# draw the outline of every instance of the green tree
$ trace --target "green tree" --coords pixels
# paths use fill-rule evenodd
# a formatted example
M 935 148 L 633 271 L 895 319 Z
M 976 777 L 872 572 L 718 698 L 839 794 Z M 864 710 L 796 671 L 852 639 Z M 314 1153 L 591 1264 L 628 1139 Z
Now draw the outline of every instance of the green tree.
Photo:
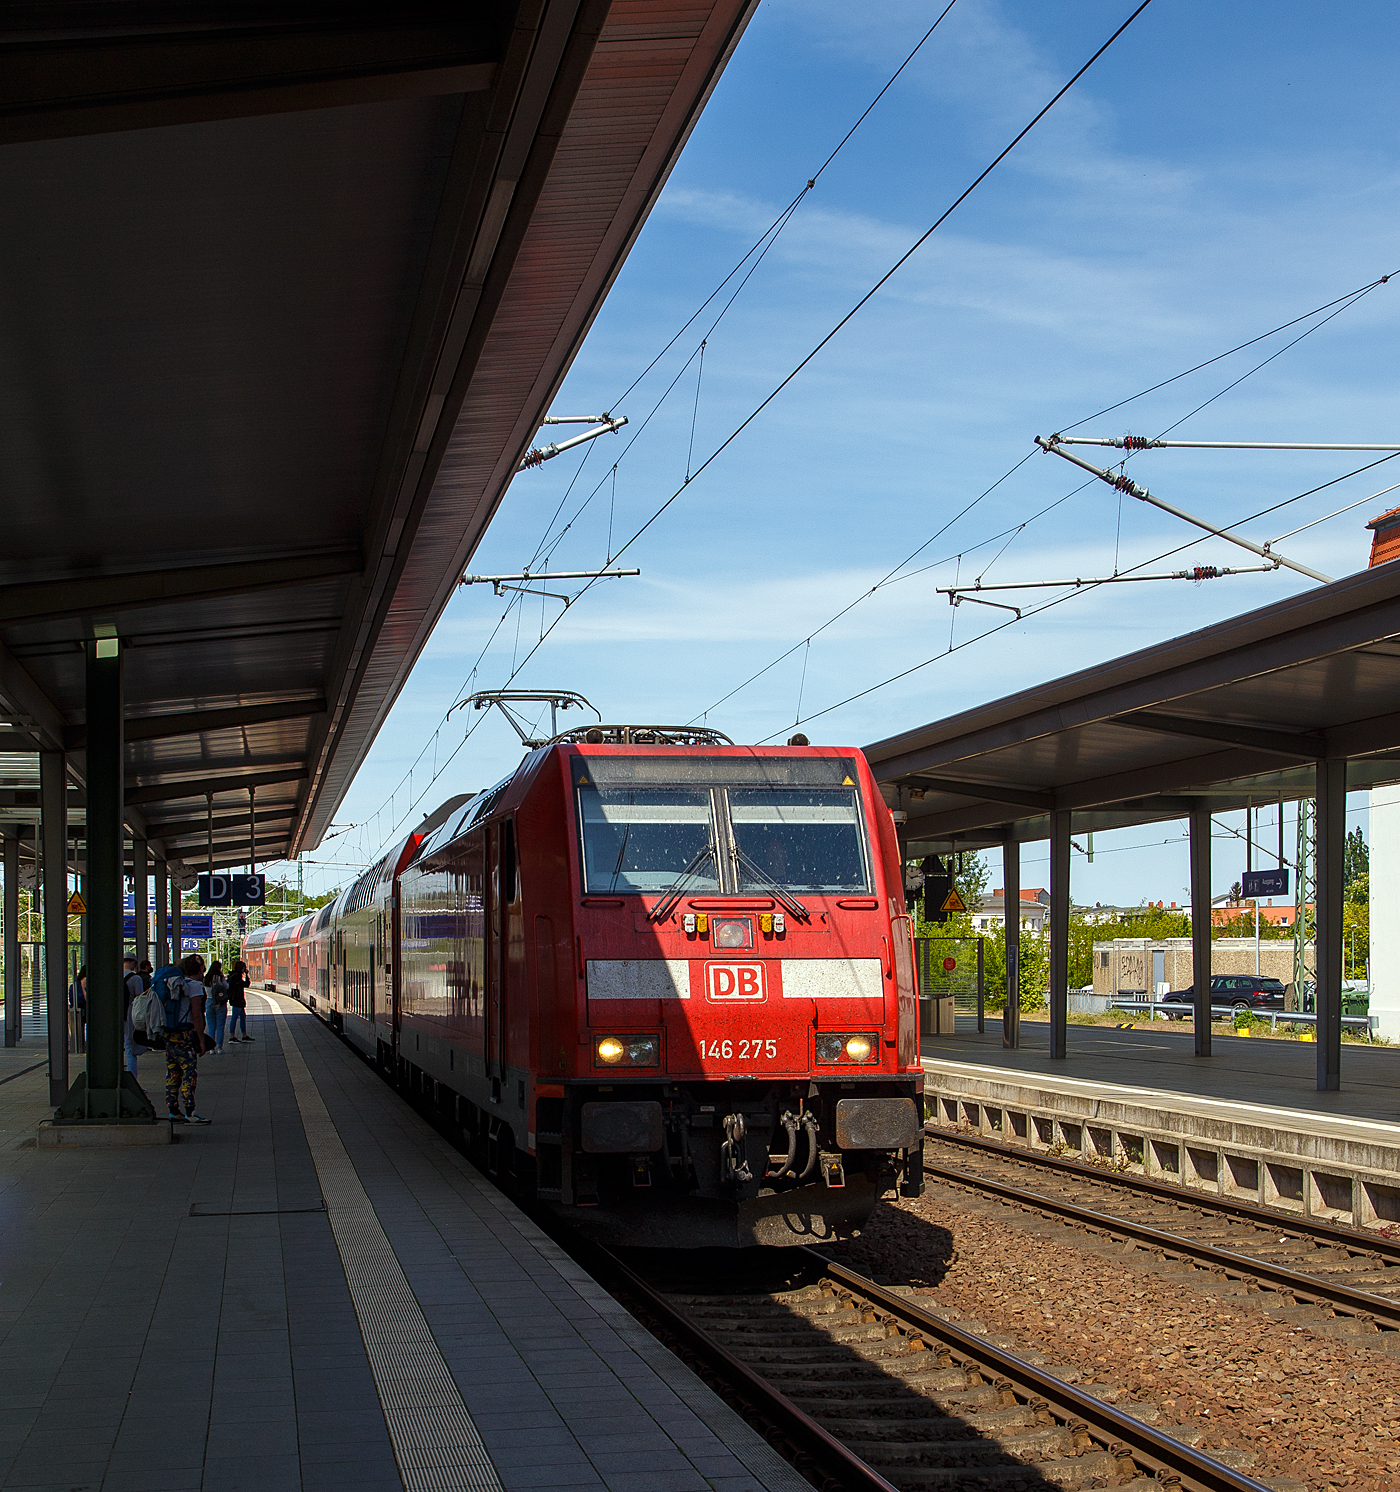
M 1350 889 L 1362 877 L 1368 877 L 1369 867 L 1369 850 L 1361 830 L 1358 826 L 1346 834 L 1344 845 L 1343 874 L 1346 900 L 1354 900 Z
M 1343 908 L 1343 938 L 1344 968 L 1348 978 L 1364 978 L 1369 958 L 1369 871 L 1362 871 L 1347 887 Z
M 969 914 L 977 910 L 985 896 L 991 875 L 990 867 L 982 854 L 966 853 L 955 857 L 954 884 Z
M 1189 937 L 1191 933 L 1190 916 L 1185 910 L 1165 908 L 1144 902 L 1139 907 L 1124 915 L 1092 924 L 1093 941 L 1107 941 L 1118 938 L 1159 940 L 1169 938 Z
M 1255 934 L 1254 909 L 1249 907 L 1215 924 L 1212 930 L 1212 938 L 1235 938 L 1242 937 L 1253 938 Z M 1279 926 L 1261 917 L 1259 923 L 1259 936 L 1261 940 L 1280 939 L 1292 939 L 1293 928 Z
M 1020 967 L 1021 1007 L 1023 1011 L 1043 1009 L 1047 1003 L 1049 967 L 1049 939 L 1022 928 L 1020 936 Z M 991 1009 L 1002 1009 L 1006 1001 L 1006 966 L 1004 924 L 999 921 L 984 935 L 984 987 L 987 1006 Z

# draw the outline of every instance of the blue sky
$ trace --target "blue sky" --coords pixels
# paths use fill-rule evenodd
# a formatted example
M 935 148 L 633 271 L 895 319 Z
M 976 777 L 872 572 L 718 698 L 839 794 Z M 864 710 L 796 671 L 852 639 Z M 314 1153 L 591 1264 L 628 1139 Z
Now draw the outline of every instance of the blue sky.
M 643 576 L 599 584 L 570 609 L 513 685 L 578 689 L 610 720 L 707 721 L 742 742 L 785 737 L 800 715 L 812 740 L 858 745 L 1274 600 L 1311 584 L 1287 571 L 1211 581 L 1103 587 L 1004 628 L 1002 614 L 968 604 L 953 611 L 935 589 L 979 576 L 1006 581 L 1111 573 L 1192 542 L 1166 566 L 1250 563 L 1247 557 L 1097 483 L 1082 491 L 1067 463 L 1036 453 L 958 519 L 1045 435 L 1400 267 L 1392 71 L 1400 25 L 1395 6 L 1158 1 L 877 296 L 624 554 Z M 557 413 L 626 413 L 629 429 L 518 477 L 472 568 L 509 572 L 547 551 L 554 568 L 600 567 L 861 297 L 1132 10 L 1129 3 L 962 0 L 807 196 L 707 341 L 697 397 L 698 345 L 718 300 L 630 395 L 620 396 L 798 192 L 943 7 L 889 2 L 879 12 L 810 0 L 764 0 L 556 401 Z M 454 598 L 337 817 L 356 826 L 306 858 L 309 886 L 342 885 L 391 832 L 450 794 L 489 785 L 519 761 L 518 743 L 499 716 L 441 719 L 463 687 L 502 687 L 559 609 L 553 601 L 507 606 L 481 586 Z M 1373 291 L 1172 431 L 1178 439 L 1378 441 L 1394 436 L 1399 281 Z M 1365 458 L 1321 453 L 1159 452 L 1133 458 L 1130 473 L 1173 503 L 1231 523 L 1360 466 Z M 1171 828 L 1099 837 L 1095 864 L 1074 866 L 1076 901 L 1184 900 L 1187 854 Z M 1280 348 L 1310 322 L 1084 426 L 1084 433 L 1158 435 Z M 1400 491 L 1281 544 L 1284 552 L 1337 576 L 1367 563 L 1366 519 L 1400 500 Z M 1400 459 L 1242 526 L 1259 542 L 1400 480 Z M 1219 842 L 1215 877 L 1222 890 L 1244 864 L 1236 841 Z M 926 540 L 907 577 L 865 594 Z M 917 664 L 927 665 L 849 705 L 831 707 Z M 408 788 L 398 784 L 434 737 Z

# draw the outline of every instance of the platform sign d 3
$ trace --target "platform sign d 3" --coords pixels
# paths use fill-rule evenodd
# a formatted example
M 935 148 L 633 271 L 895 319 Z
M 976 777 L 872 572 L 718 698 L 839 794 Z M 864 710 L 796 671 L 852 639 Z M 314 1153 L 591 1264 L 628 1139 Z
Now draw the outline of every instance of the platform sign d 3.
M 198 905 L 202 907 L 261 906 L 265 901 L 265 876 L 261 874 L 202 874 L 198 877 L 197 890 Z
M 1257 871 L 1245 871 L 1242 875 L 1242 894 L 1245 899 L 1255 899 L 1272 896 L 1285 896 L 1289 894 L 1289 871 L 1285 868 Z

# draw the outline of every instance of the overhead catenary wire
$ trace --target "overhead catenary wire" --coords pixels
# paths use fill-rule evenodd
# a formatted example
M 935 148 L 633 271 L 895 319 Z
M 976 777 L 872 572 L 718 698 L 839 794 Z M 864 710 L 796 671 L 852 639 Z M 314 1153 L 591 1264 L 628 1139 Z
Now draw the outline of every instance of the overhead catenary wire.
M 1079 437 L 1057 434 L 1050 438 L 1055 444 L 1096 446 L 1135 451 L 1158 449 L 1271 450 L 1289 451 L 1388 452 L 1400 451 L 1400 444 L 1390 443 L 1378 444 L 1292 442 L 1204 441 L 1166 440 L 1128 435 L 1120 437 Z
M 815 187 L 824 172 L 828 169 L 894 84 L 916 57 L 954 7 L 958 0 L 948 0 L 948 2 L 853 123 L 804 185 L 740 258 L 729 272 L 701 303 L 690 317 L 647 364 L 613 403 L 613 408 L 622 403 L 640 384 L 656 365 L 700 318 L 716 297 L 720 295 L 736 276 L 741 274 L 754 256 L 758 256 L 705 335 L 707 339 L 749 280 L 800 204 Z M 457 695 L 428 743 L 436 753 L 438 736 L 446 720 L 469 686 L 495 638 L 508 619 L 511 609 L 520 604 L 520 597 L 513 596 L 498 621 Z M 546 527 L 545 533 L 530 560 L 532 566 L 545 550 L 554 523 L 562 511 L 594 448 L 592 442 L 586 446 L 583 458 L 575 469 L 568 486 Z M 616 496 L 616 478 L 618 464 L 632 447 L 651 419 L 650 414 L 640 428 L 635 432 L 611 469 L 612 487 L 609 522 L 608 563 L 612 561 L 611 544 L 612 527 Z M 455 756 L 465 742 L 466 737 L 442 764 L 435 769 L 427 785 L 396 823 L 395 828 L 406 818 Z M 405 783 L 411 779 L 413 767 L 386 801 L 375 813 L 369 822 L 377 822 L 386 807 L 390 807 Z M 538 644 L 518 667 L 514 668 L 510 676 L 512 680 L 538 648 Z M 666 392 L 671 391 L 693 359 L 693 354 Z M 606 476 L 578 511 L 582 510 L 607 480 Z M 540 639 L 541 645 L 552 628 L 542 628 Z M 555 541 L 555 547 L 563 536 L 562 532 Z M 418 760 L 428 750 L 426 745 Z M 548 418 L 546 423 L 559 422 Z M 698 410 L 698 383 L 697 379 L 697 414 Z M 563 530 L 566 534 L 571 524 Z
M 1048 453 L 1054 454 L 1091 473 L 1121 492 L 1156 507 L 1221 539 L 1324 584 L 1331 583 L 1334 578 L 1275 552 L 1266 549 L 1227 528 L 1215 525 L 1154 495 L 1121 473 L 1117 474 L 1097 467 L 1068 451 L 1052 437 L 1048 440 L 1036 435 L 1035 443 Z
M 1319 518 L 1312 520 L 1265 543 L 1266 549 L 1279 542 L 1359 507 L 1367 505 L 1400 488 L 1399 483 L 1391 485 Z
M 803 724 L 831 713 L 942 661 L 954 651 L 960 651 L 1016 624 L 1024 618 L 1018 617 L 1000 623 L 944 652 L 937 653 L 819 710 L 796 723 Z M 1253 521 L 1372 468 L 1395 459 L 1395 455 L 1390 454 L 1320 485 L 1233 521 L 1231 527 Z M 1158 563 L 1206 541 L 1211 535 L 1200 535 L 1148 558 L 1128 568 L 1134 570 Z M 1088 586 L 1064 592 L 1037 607 L 1025 609 L 1025 617 L 1037 616 L 1072 599 L 1091 593 L 1097 587 Z M 772 732 L 757 744 L 765 744 L 778 732 Z
M 1265 332 L 1247 340 L 1190 368 L 1102 408 L 1070 424 L 1061 426 L 1061 432 L 1077 429 L 1081 425 L 1102 417 L 1242 351 L 1326 311 L 1350 309 L 1350 305 L 1379 287 L 1388 283 L 1394 272 L 1390 272 Z M 1231 385 L 1221 392 L 1228 392 Z
M 935 220 L 790 371 L 711 452 L 690 477 L 655 509 L 652 513 L 609 558 L 619 559 L 650 529 L 690 486 L 753 422 L 777 398 L 994 171 L 1150 5 L 1153 0 L 1141 0 L 1128 16 Z M 513 662 L 510 680 L 516 678 L 556 629 L 567 609 L 546 628 L 522 660 Z M 587 582 L 575 599 L 580 599 L 596 582 Z
M 1387 274 L 1246 340 L 1171 377 L 1158 382 L 1060 430 L 1069 430 L 1168 386 L 1325 312 L 1331 312 L 1319 326 L 1353 305 L 1371 291 L 1389 282 L 1392 274 Z M 930 535 L 873 585 L 864 590 L 808 635 L 814 637 L 825 631 L 885 586 L 915 577 L 950 561 L 953 555 L 906 574 L 900 574 L 915 558 L 1014 475 L 1034 454 L 1033 450 L 1024 455 L 997 479 Z M 961 554 L 970 553 L 1009 534 L 1014 538 L 1018 532 L 1093 483 L 1086 481 L 1020 524 L 1003 530 L 978 544 L 962 549 Z M 788 658 L 803 644 L 798 641 L 706 708 L 705 715 L 735 696 Z M 1121 535 L 1122 495 L 1120 491 L 1116 527 L 1114 571 L 1119 569 L 1118 554 Z M 1264 367 L 1271 358 L 1253 366 L 1242 378 L 1233 380 L 1220 393 L 1227 392 Z M 1301 338 L 1294 338 L 1281 351 L 1296 345 Z

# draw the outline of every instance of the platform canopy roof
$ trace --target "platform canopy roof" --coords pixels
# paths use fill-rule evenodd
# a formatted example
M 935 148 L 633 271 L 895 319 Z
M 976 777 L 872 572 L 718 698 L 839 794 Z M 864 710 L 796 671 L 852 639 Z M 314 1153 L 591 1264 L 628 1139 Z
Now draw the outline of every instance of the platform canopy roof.
M 1351 789 L 1400 780 L 1400 562 L 1392 562 L 1180 637 L 867 746 L 865 752 L 891 806 L 904 810 L 911 856 L 1050 837 L 1050 813 L 1068 810 L 1075 833 L 1178 818 L 1203 801 L 1220 811 L 1312 795 L 1319 759 L 1345 759 Z
M 9 8 L 0 23 L 0 704 L 7 752 L 67 749 L 75 809 L 83 795 L 83 639 L 119 636 L 125 668 L 127 823 L 175 860 L 203 860 L 211 793 L 220 866 L 247 861 L 251 789 L 260 861 L 317 846 L 484 532 L 757 0 L 336 0 L 34 2 Z M 23 765 L 0 788 L 0 816 L 33 816 Z

